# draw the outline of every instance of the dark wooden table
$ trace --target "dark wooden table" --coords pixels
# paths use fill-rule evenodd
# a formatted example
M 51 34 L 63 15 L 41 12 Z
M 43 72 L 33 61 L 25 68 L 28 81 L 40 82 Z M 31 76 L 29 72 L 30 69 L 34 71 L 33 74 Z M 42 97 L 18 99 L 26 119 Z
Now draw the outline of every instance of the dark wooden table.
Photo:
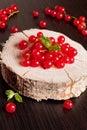
M 38 102 L 34 100 L 29 98 L 23 97 L 23 103 L 17 103 L 17 109 L 15 113 L 14 114 L 10 114 L 6 112 L 4 108 L 6 103 L 7 103 L 5 94 L 5 90 L 10 89 L 11 89 L 3 80 L 1 74 L 0 77 L 0 130 L 87 130 L 87 89 L 80 97 L 73 99 L 72 99 L 74 103 L 74 107 L 71 111 L 67 111 L 63 109 L 63 101 L 55 101 L 51 100 Z M 38 24 L 40 20 L 44 19 L 48 22 L 47 29 L 61 32 L 65 34 L 72 39 L 80 43 L 87 49 L 87 37 L 82 36 L 80 32 L 72 25 L 67 23 L 63 20 L 59 21 L 50 17 L 46 17 L 44 14 L 44 9 L 49 6 L 53 8 L 56 5 L 61 5 L 65 7 L 66 7 L 67 11 L 74 16 L 78 17 L 82 15 L 86 16 L 87 19 L 87 0 L 0 0 L 0 9 L 5 8 L 9 6 L 14 3 L 18 5 L 20 12 L 19 14 L 13 16 L 9 21 L 6 29 L 2 30 L 0 30 L 0 43 L 5 42 L 8 38 L 10 35 L 10 29 L 13 25 L 17 25 L 20 31 L 27 29 L 34 28 L 39 28 Z M 40 12 L 40 16 L 38 18 L 34 19 L 32 16 L 32 12 L 33 10 L 37 10 Z

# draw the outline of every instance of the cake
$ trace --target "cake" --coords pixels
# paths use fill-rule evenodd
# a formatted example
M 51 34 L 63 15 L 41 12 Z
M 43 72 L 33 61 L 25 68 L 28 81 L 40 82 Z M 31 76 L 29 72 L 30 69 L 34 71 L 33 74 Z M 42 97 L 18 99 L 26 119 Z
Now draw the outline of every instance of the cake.
M 24 30 L 24 31 L 12 34 L 11 35 L 4 45 L 1 54 L 1 73 L 3 77 L 3 78 L 7 84 L 20 94 L 34 99 L 38 101 L 50 99 L 57 100 L 65 100 L 73 97 L 77 97 L 81 95 L 86 89 L 87 83 L 87 52 L 83 46 L 81 44 L 74 41 L 69 38 L 65 35 L 59 32 L 56 32 L 44 29 L 30 29 L 28 30 Z M 60 69 L 56 68 L 57 67 L 52 67 L 48 69 L 45 69 L 39 66 L 40 67 L 34 67 L 28 66 L 30 67 L 25 67 L 19 64 L 20 58 L 20 54 L 24 51 L 17 48 L 17 45 L 22 39 L 27 40 L 28 40 L 28 36 L 33 35 L 31 34 L 36 35 L 39 31 L 43 32 L 44 35 L 48 37 L 52 36 L 57 39 L 58 35 L 64 35 L 65 38 L 68 43 L 73 47 L 77 49 L 78 53 L 75 57 L 75 60 L 73 64 L 66 64 L 64 68 Z

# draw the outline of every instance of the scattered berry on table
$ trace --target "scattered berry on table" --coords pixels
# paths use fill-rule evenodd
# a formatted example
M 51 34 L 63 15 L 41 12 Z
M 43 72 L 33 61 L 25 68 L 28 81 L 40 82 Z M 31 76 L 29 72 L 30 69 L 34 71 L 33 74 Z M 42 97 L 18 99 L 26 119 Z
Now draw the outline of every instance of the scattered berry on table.
M 6 108 L 5 106 L 7 112 L 10 113 L 14 113 L 16 110 L 16 104 L 12 102 L 10 102 L 6 104 Z
M 68 110 L 72 109 L 73 105 L 73 102 L 70 100 L 65 100 L 63 106 L 64 104 L 64 108 Z

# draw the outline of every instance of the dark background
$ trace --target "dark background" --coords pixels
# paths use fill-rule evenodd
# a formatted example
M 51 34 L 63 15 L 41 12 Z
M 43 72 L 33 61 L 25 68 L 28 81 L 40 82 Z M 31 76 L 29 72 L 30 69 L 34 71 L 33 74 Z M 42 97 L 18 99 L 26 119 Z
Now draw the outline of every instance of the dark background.
M 29 98 L 23 97 L 23 103 L 17 103 L 17 109 L 15 113 L 14 114 L 10 114 L 6 112 L 4 108 L 5 108 L 6 103 L 7 103 L 5 94 L 5 90 L 10 89 L 11 89 L 3 80 L 1 74 L 0 76 L 0 130 L 87 130 L 87 89 L 80 97 L 73 99 L 72 99 L 74 103 L 74 107 L 71 111 L 67 111 L 63 109 L 63 101 L 55 101 L 51 100 L 38 102 L 34 100 Z M 46 17 L 44 13 L 44 9 L 47 7 L 52 7 L 52 8 L 56 5 L 60 5 L 64 6 L 71 15 L 78 17 L 82 15 L 86 17 L 87 19 L 87 0 L 0 0 L 0 9 L 8 7 L 12 4 L 17 4 L 19 8 L 20 12 L 19 14 L 12 16 L 8 22 L 7 27 L 7 28 L 3 30 L 0 30 L 0 42 L 1 44 L 7 40 L 10 35 L 10 30 L 13 25 L 19 26 L 18 27 L 20 32 L 21 31 L 26 29 L 35 28 L 39 28 L 38 24 L 40 20 L 45 19 L 46 19 L 47 23 L 47 29 L 64 33 L 65 34 L 72 39 L 80 43 L 87 49 L 87 35 L 86 37 L 82 36 L 80 32 L 72 25 L 67 23 L 64 21 L 59 21 L 55 19 L 50 17 Z M 32 13 L 33 10 L 38 10 L 40 13 L 39 17 L 35 19 L 33 18 Z M 2 48 L 1 45 L 0 48 Z

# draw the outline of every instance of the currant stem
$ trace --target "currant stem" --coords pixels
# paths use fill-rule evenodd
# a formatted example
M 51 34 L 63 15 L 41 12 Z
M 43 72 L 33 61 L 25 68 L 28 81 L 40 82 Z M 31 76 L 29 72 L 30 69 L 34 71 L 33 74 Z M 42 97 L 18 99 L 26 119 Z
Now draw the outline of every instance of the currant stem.
M 9 18 L 15 14 L 19 13 L 19 9 L 18 11 L 13 12 L 7 17 Z
M 78 19 L 74 16 L 70 16 L 74 19 Z

